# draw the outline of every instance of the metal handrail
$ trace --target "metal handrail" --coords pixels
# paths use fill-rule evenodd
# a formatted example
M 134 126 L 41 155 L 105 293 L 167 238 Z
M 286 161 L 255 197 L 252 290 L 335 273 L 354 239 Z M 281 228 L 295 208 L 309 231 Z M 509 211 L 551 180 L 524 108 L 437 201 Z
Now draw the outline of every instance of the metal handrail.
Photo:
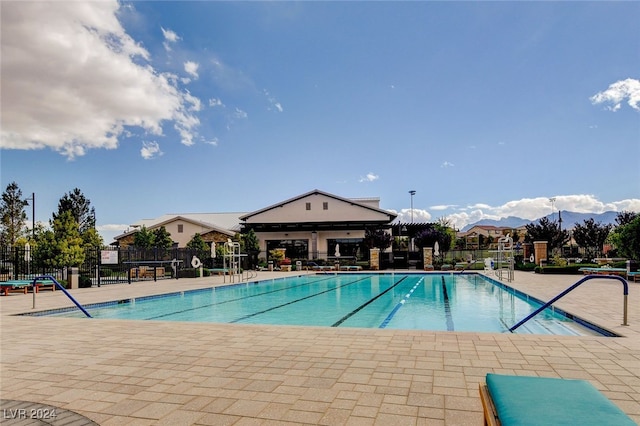
M 585 282 L 591 279 L 615 279 L 621 281 L 623 285 L 623 294 L 624 298 L 623 305 L 623 326 L 628 326 L 627 319 L 628 285 L 627 281 L 622 277 L 615 275 L 588 275 L 583 278 L 543 305 L 525 318 L 509 329 L 510 332 L 512 332 L 523 324 L 525 323 L 542 311 L 550 306 L 555 302 Z
M 36 306 L 36 285 L 38 280 L 47 279 L 53 281 L 54 285 L 59 289 L 80 309 L 88 318 L 92 318 L 91 316 L 79 302 L 51 275 L 42 275 L 34 278 L 32 283 L 33 293 L 33 310 Z

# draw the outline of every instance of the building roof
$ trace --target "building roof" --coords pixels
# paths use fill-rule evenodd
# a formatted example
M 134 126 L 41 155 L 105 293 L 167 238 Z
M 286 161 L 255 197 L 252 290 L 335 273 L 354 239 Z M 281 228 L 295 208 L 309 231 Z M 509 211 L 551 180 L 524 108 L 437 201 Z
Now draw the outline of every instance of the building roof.
M 273 209 L 279 208 L 285 205 L 312 195 L 321 195 L 351 204 L 360 206 L 360 207 L 384 214 L 389 216 L 390 221 L 398 217 L 395 213 L 372 206 L 371 203 L 380 200 L 375 198 L 365 198 L 353 199 L 345 198 L 316 189 L 297 196 L 277 203 L 256 211 L 240 216 L 240 221 L 245 221 L 252 217 Z
M 147 228 L 155 228 L 174 221 L 180 219 L 201 225 L 208 228 L 223 233 L 233 234 L 240 231 L 240 222 L 239 217 L 245 214 L 241 212 L 236 212 L 232 213 L 194 213 L 166 214 L 154 219 L 143 219 L 133 224 L 122 234 L 113 238 L 117 240 L 136 232 L 144 226 Z

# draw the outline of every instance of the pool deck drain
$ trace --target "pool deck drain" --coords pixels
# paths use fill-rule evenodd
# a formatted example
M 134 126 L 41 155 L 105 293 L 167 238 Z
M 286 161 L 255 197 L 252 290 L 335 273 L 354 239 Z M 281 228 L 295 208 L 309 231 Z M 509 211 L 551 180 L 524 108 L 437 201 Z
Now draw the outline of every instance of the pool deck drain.
M 622 286 L 610 280 L 596 280 L 577 289 L 557 304 L 563 309 L 627 337 L 527 335 L 400 330 L 247 325 L 12 316 L 17 313 L 32 311 L 32 295 L 16 294 L 0 297 L 0 391 L 3 398 L 48 405 L 77 413 L 101 425 L 134 424 L 138 425 L 301 424 L 354 425 L 481 425 L 482 411 L 477 389 L 486 372 L 585 379 L 591 382 L 634 420 L 640 424 L 640 283 L 629 283 L 629 326 L 622 326 Z M 83 304 L 221 285 L 223 276 L 73 290 L 72 294 Z M 512 287 L 546 301 L 581 278 L 577 276 L 549 276 L 517 272 Z M 71 305 L 61 292 L 37 293 L 37 309 L 52 309 Z M 259 280 L 295 274 L 260 273 Z

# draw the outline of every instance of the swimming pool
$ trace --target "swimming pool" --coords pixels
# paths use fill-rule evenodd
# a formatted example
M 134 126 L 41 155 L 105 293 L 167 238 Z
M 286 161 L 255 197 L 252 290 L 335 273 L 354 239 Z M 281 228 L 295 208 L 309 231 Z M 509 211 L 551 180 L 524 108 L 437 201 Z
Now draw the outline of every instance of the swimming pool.
M 447 331 L 503 332 L 540 306 L 538 301 L 478 274 L 352 274 L 314 274 L 159 295 L 84 306 L 94 318 L 258 324 L 409 329 Z M 555 310 L 547 309 L 517 330 L 518 333 L 576 335 L 589 335 L 600 334 L 593 329 L 582 325 Z M 51 314 L 69 317 L 83 317 L 78 310 L 63 310 Z

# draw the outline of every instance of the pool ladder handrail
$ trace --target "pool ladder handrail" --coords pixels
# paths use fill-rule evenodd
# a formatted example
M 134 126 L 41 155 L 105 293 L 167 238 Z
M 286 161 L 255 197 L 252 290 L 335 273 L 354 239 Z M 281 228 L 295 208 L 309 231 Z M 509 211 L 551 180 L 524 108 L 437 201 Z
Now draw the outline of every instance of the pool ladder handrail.
M 628 326 L 627 316 L 628 288 L 628 283 L 624 278 L 614 275 L 587 275 L 552 299 L 536 310 L 508 330 L 512 332 L 558 300 L 585 282 L 592 279 L 613 279 L 621 281 L 623 285 L 623 294 L 624 298 L 623 303 L 623 326 Z
M 41 275 L 34 278 L 32 283 L 33 299 L 33 309 L 37 308 L 36 307 L 36 285 L 38 280 L 47 279 L 52 281 L 56 287 L 60 290 L 81 310 L 88 318 L 93 318 L 80 303 L 51 275 Z

